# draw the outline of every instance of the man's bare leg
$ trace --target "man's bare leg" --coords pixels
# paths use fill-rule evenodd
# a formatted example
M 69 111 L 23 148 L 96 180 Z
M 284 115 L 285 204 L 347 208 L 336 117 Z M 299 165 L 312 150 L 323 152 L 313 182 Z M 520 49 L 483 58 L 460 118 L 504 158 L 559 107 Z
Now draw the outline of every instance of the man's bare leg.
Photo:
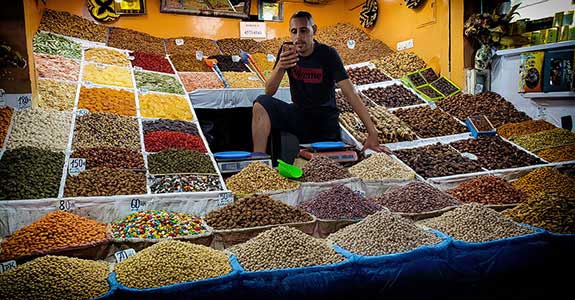
M 264 107 L 260 103 L 256 102 L 253 104 L 252 117 L 252 128 L 253 150 L 255 152 L 260 152 L 265 153 L 266 151 L 268 139 L 271 129 L 271 122 L 268 114 Z

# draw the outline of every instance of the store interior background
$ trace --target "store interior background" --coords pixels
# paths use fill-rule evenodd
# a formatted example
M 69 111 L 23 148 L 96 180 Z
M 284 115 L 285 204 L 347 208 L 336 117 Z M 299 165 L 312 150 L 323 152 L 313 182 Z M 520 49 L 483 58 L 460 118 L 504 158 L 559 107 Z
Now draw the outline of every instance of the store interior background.
M 466 83 L 466 68 L 472 68 L 476 48 L 464 38 L 463 29 L 464 22 L 471 14 L 482 11 L 491 12 L 499 1 L 492 0 L 470 1 L 456 0 L 426 0 L 423 5 L 416 9 L 406 8 L 404 0 L 389 0 L 379 1 L 379 15 L 374 27 L 365 30 L 359 23 L 359 14 L 364 0 L 330 0 L 323 4 L 307 4 L 300 0 L 284 0 L 284 22 L 267 21 L 267 38 L 286 37 L 289 33 L 289 16 L 300 9 L 311 12 L 320 30 L 324 27 L 341 22 L 349 23 L 364 30 L 372 37 L 384 41 L 390 48 L 395 49 L 398 42 L 413 39 L 414 47 L 403 51 L 413 52 L 422 58 L 437 72 L 450 79 L 464 90 Z M 157 37 L 170 38 L 184 36 L 194 36 L 213 39 L 233 37 L 238 39 L 240 19 L 164 13 L 160 12 L 160 0 L 146 1 L 146 14 L 138 16 L 122 16 L 118 20 L 106 25 L 131 29 L 147 33 Z M 208 136 L 216 136 L 210 145 L 214 151 L 231 150 L 249 150 L 251 143 L 249 109 L 241 108 L 222 111 L 198 111 L 199 119 L 209 123 L 206 127 L 217 127 L 210 133 L 209 128 L 204 128 Z M 40 23 L 42 12 L 44 8 L 68 12 L 92 20 L 85 1 L 47 0 L 45 4 L 38 0 L 23 0 L 24 4 L 27 47 L 30 65 L 30 77 L 33 96 L 35 89 L 35 78 L 32 55 L 32 39 Z M 549 16 L 558 11 L 575 9 L 575 5 L 569 0 L 522 0 L 522 7 L 518 11 L 520 18 L 538 19 Z M 258 0 L 251 0 L 250 15 L 257 20 Z M 569 103 L 568 107 L 572 110 L 573 104 Z

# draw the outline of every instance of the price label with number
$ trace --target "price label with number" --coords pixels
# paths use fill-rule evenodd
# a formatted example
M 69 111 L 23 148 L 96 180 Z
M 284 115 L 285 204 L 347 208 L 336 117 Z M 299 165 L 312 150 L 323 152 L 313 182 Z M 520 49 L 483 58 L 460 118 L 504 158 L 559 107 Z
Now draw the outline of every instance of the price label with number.
M 74 176 L 76 176 L 85 171 L 86 163 L 86 159 L 84 158 L 71 158 L 68 165 L 68 171 L 69 175 Z
M 136 252 L 134 249 L 130 248 L 128 249 L 122 250 L 117 252 L 114 254 L 117 262 L 119 263 L 136 254 Z
M 26 96 L 22 96 L 18 98 L 18 110 L 28 109 L 31 108 L 32 104 L 31 97 L 27 95 Z
M 232 57 L 232 61 L 235 62 L 239 62 L 241 58 L 241 57 L 237 55 L 233 55 Z
M 230 192 L 225 192 L 227 193 L 222 193 L 218 195 L 218 207 L 222 207 L 234 202 L 233 194 Z
M 200 61 L 203 59 L 203 52 L 201 51 L 196 51 L 196 59 Z
M 75 203 L 73 201 L 69 200 L 59 200 L 57 203 L 57 208 L 60 210 L 69 212 L 70 211 L 74 210 L 76 207 Z
M 347 47 L 350 49 L 354 49 L 356 45 L 356 44 L 355 40 L 348 40 L 347 43 Z
M 184 40 L 180 38 L 175 40 L 175 44 L 178 46 L 180 46 L 184 45 Z
M 133 211 L 141 211 L 146 205 L 145 201 L 142 200 L 137 198 L 135 198 L 130 201 L 130 210 Z
M 8 271 L 16 268 L 17 264 L 15 260 L 9 260 L 11 261 L 7 261 L 0 264 L 0 273 L 6 272 Z
M 78 109 L 77 111 L 77 115 L 79 116 L 83 116 L 88 114 L 91 112 L 87 109 Z
M 268 62 L 275 62 L 276 59 L 274 55 L 272 54 L 267 54 L 266 57 Z

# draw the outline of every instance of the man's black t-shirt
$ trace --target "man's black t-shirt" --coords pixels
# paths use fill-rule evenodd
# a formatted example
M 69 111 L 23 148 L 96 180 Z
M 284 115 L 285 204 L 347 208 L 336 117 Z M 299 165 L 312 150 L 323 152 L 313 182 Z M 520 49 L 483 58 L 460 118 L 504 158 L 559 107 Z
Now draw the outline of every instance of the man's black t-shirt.
M 300 56 L 296 66 L 287 70 L 290 86 L 291 98 L 296 107 L 303 110 L 328 109 L 337 112 L 335 97 L 335 83 L 349 78 L 345 70 L 341 59 L 336 50 L 332 47 L 318 42 L 314 40 L 314 50 L 311 55 L 304 57 Z M 281 47 L 277 55 L 278 61 L 282 50 Z

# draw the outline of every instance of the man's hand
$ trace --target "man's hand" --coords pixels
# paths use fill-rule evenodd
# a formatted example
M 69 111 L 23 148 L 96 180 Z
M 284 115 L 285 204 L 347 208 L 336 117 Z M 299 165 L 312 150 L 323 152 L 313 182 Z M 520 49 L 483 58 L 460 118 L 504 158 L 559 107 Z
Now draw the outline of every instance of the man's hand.
M 378 138 L 377 134 L 369 134 L 364 143 L 364 145 L 361 151 L 362 152 L 363 152 L 367 149 L 369 149 L 373 150 L 377 152 L 383 152 L 389 155 L 393 154 L 392 153 L 388 148 L 379 144 Z
M 297 55 L 295 46 L 294 45 L 284 44 L 282 47 L 282 51 L 279 58 L 277 65 L 280 69 L 286 70 L 290 68 L 294 67 L 299 59 Z

